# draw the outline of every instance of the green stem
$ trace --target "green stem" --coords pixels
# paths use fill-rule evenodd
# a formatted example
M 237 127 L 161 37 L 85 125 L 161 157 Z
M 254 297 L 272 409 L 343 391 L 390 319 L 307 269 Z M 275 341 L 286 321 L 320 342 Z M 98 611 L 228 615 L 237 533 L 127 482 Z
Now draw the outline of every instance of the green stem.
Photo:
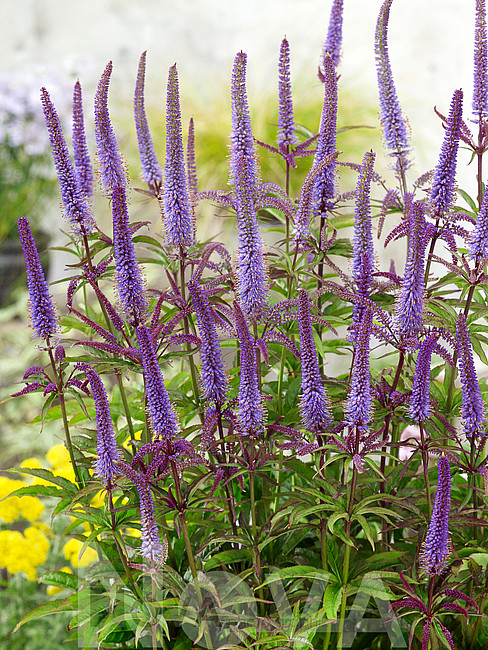
M 342 650 L 343 646 L 343 637 L 345 620 L 347 597 L 346 595 L 347 591 L 347 585 L 350 561 L 351 547 L 348 543 L 346 546 L 343 567 L 343 576 L 342 597 L 340 610 L 339 627 L 337 646 L 337 650 Z
M 428 507 L 428 511 L 429 521 L 431 516 L 432 510 L 430 490 L 428 475 L 428 456 L 427 452 L 425 448 L 425 442 L 423 426 L 422 421 L 419 421 L 419 425 L 421 444 L 421 450 L 423 470 L 424 480 L 425 484 L 427 501 Z

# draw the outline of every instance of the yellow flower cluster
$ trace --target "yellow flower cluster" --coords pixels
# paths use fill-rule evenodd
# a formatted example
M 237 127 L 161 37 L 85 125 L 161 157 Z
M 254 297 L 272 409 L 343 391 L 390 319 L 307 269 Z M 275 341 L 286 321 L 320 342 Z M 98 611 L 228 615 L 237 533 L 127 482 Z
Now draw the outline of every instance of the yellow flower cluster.
M 46 458 L 53 468 L 53 474 L 56 476 L 60 476 L 74 483 L 75 481 L 75 476 L 73 468 L 71 464 L 69 454 L 64 444 L 59 444 L 52 447 L 46 454 Z
M 38 523 L 25 529 L 23 533 L 16 530 L 6 530 L 0 531 L 0 568 L 6 568 L 11 574 L 24 573 L 30 581 L 36 580 L 37 574 L 36 567 L 44 563 L 46 559 L 50 546 L 49 541 L 44 531 L 49 530 L 47 526 Z
M 98 555 L 96 551 L 89 546 L 86 547 L 80 558 L 80 554 L 83 547 L 83 543 L 77 539 L 72 538 L 63 547 L 63 552 L 67 560 L 75 567 L 86 567 L 98 560 Z
M 9 523 L 21 517 L 25 518 L 30 522 L 38 521 L 44 510 L 44 506 L 37 497 L 29 496 L 8 496 L 14 491 L 27 485 L 22 481 L 8 478 L 0 475 L 0 518 L 5 523 Z

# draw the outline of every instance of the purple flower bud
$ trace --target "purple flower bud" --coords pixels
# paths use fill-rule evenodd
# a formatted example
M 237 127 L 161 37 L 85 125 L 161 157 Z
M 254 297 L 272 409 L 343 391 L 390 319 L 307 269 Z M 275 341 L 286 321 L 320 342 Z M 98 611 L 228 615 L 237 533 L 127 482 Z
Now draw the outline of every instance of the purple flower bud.
M 324 69 L 325 67 L 325 60 L 329 54 L 335 67 L 339 65 L 341 54 L 343 15 L 343 0 L 333 0 L 329 20 L 328 31 L 323 50 L 323 57 Z
M 462 396 L 462 415 L 464 426 L 464 431 L 467 436 L 476 435 L 480 430 L 484 428 L 486 420 L 484 413 L 484 405 L 479 386 L 473 358 L 472 348 L 465 316 L 461 312 L 456 319 L 456 337 L 459 357 L 458 358 L 459 370 L 461 382 Z
M 194 217 L 189 198 L 184 160 L 178 80 L 176 65 L 170 67 L 167 88 L 166 151 L 165 174 L 163 194 L 164 219 L 166 236 L 169 246 L 190 246 L 194 244 L 195 236 Z
M 356 199 L 355 220 L 353 242 L 352 274 L 356 284 L 356 291 L 366 299 L 369 295 L 369 288 L 371 283 L 374 266 L 374 250 L 371 221 L 370 190 L 375 156 L 374 152 L 367 152 L 364 156 L 358 179 L 356 190 Z M 357 329 L 361 321 L 364 308 L 356 302 L 353 311 L 353 327 L 351 331 L 351 340 L 355 340 Z
M 469 255 L 474 260 L 488 257 L 488 193 L 486 190 L 483 195 L 483 199 L 477 216 L 475 228 L 473 230 L 469 244 Z
M 198 182 L 196 166 L 195 149 L 194 121 L 192 116 L 189 122 L 187 142 L 187 154 L 186 158 L 187 174 L 188 186 L 191 200 L 194 201 L 194 198 L 198 191 Z
M 111 193 L 116 186 L 123 188 L 127 185 L 126 175 L 117 143 L 110 119 L 108 108 L 108 91 L 112 67 L 111 60 L 107 65 L 100 79 L 95 97 L 95 135 L 97 147 L 97 152 L 101 170 L 101 178 L 102 186 L 105 192 Z
M 57 113 L 46 89 L 41 88 L 41 100 L 49 136 L 53 158 L 59 182 L 60 192 L 64 210 L 64 216 L 71 226 L 75 235 L 79 235 L 83 231 L 90 233 L 94 226 L 94 220 L 81 186 L 79 184 L 77 174 L 71 160 Z
M 446 561 L 450 553 L 449 544 L 449 515 L 451 495 L 451 488 L 450 465 L 447 456 L 440 456 L 438 463 L 438 477 L 436 497 L 428 530 L 422 549 L 420 557 L 420 563 L 423 570 L 431 576 L 441 574 L 444 570 L 446 566 Z
M 380 11 L 376 26 L 375 37 L 375 52 L 381 119 L 385 139 L 387 147 L 398 155 L 403 154 L 409 149 L 408 138 L 406 126 L 395 88 L 388 52 L 388 24 L 390 8 L 393 0 L 385 0 Z
M 279 77 L 279 88 L 278 86 L 279 100 L 278 131 L 277 143 L 281 154 L 286 155 L 290 152 L 292 145 L 298 141 L 294 133 L 295 128 L 293 114 L 293 106 L 291 90 L 290 73 L 290 50 L 288 41 L 285 37 L 281 43 L 278 69 Z
M 93 169 L 87 147 L 85 133 L 81 85 L 78 80 L 74 85 L 73 104 L 72 127 L 72 135 L 74 155 L 74 161 L 79 187 L 86 197 L 90 197 L 93 192 Z
M 49 292 L 48 287 L 40 261 L 37 249 L 31 232 L 29 223 L 26 218 L 22 217 L 18 221 L 18 229 L 23 251 L 26 268 L 28 292 L 29 294 L 29 308 L 33 327 L 40 338 L 47 339 L 55 334 L 58 330 L 58 318 L 55 304 Z
M 150 134 L 145 111 L 144 98 L 145 71 L 146 63 L 146 52 L 143 52 L 140 58 L 136 83 L 134 99 L 134 110 L 136 130 L 142 170 L 142 175 L 145 182 L 151 187 L 158 189 L 162 183 L 162 171 L 155 153 L 152 139 Z
M 298 315 L 302 380 L 302 393 L 300 403 L 301 416 L 304 427 L 313 433 L 317 434 L 325 431 L 331 420 L 328 402 L 328 397 L 321 378 L 313 332 L 310 310 L 309 296 L 306 290 L 301 290 L 299 294 L 299 304 Z
M 242 435 L 253 435 L 261 430 L 264 415 L 262 404 L 262 397 L 259 388 L 257 369 L 256 349 L 246 321 L 238 303 L 235 300 L 234 305 L 236 329 L 240 344 L 240 361 L 241 365 L 238 404 L 238 428 Z
M 116 185 L 113 189 L 112 203 L 113 221 L 113 231 L 115 266 L 115 284 L 122 311 L 127 318 L 134 324 L 138 324 L 144 321 L 147 306 L 147 302 L 145 294 L 143 277 L 137 261 L 130 229 L 124 188 Z
M 457 157 L 462 119 L 463 90 L 459 89 L 454 92 L 447 122 L 445 134 L 437 166 L 435 170 L 429 198 L 430 200 L 430 211 L 432 218 L 438 219 L 443 217 L 449 209 L 456 196 L 456 181 L 455 181 Z
M 416 200 L 412 207 L 410 217 L 410 233 L 408 243 L 407 257 L 401 290 L 397 303 L 397 328 L 400 336 L 405 339 L 416 335 L 422 326 L 422 317 L 424 293 L 425 253 L 426 246 L 425 241 L 425 229 L 424 206 L 422 202 Z
M 179 427 L 177 417 L 170 401 L 169 397 L 159 365 L 157 355 L 152 343 L 150 334 L 144 325 L 140 325 L 136 330 L 139 348 L 141 352 L 144 374 L 148 408 L 155 437 L 163 440 L 170 439 L 175 437 Z
M 257 185 L 257 175 L 256 154 L 252 132 L 246 88 L 246 70 L 247 56 L 243 51 L 236 55 L 232 73 L 231 86 L 232 116 L 231 151 L 231 177 L 235 178 L 237 171 L 237 167 L 241 165 L 241 160 L 243 157 L 250 194 L 254 197 Z
M 356 339 L 354 362 L 352 371 L 351 386 L 346 409 L 347 417 L 347 423 L 352 426 L 365 430 L 369 422 L 371 413 L 372 396 L 370 382 L 369 342 L 372 326 L 373 312 L 365 309 Z
M 433 350 L 439 336 L 435 333 L 429 335 L 423 342 L 418 354 L 417 358 L 410 402 L 410 417 L 416 421 L 422 421 L 426 419 L 430 416 L 430 408 L 429 395 L 431 358 Z
M 188 289 L 192 299 L 192 303 L 197 317 L 198 328 L 202 342 L 200 354 L 201 358 L 201 379 L 205 396 L 210 400 L 221 406 L 226 400 L 227 381 L 220 346 L 211 307 L 207 296 L 197 282 L 190 280 L 188 284 Z
M 337 76 L 332 58 L 326 54 L 324 61 L 324 71 L 325 93 L 316 151 L 313 166 L 315 168 L 330 155 L 336 151 L 337 111 L 338 102 L 337 93 Z M 322 216 L 333 207 L 333 201 L 335 189 L 335 173 L 336 159 L 334 158 L 322 171 L 315 182 L 313 192 L 313 208 L 314 216 Z
M 475 28 L 474 51 L 474 75 L 473 98 L 473 113 L 479 117 L 488 113 L 488 67 L 487 44 L 486 13 L 485 0 L 476 0 L 476 13 Z
M 160 540 L 158 527 L 156 521 L 154 503 L 148 481 L 138 472 L 125 463 L 121 461 L 118 466 L 122 472 L 126 475 L 135 486 L 137 490 L 140 502 L 141 526 L 141 555 L 151 561 L 158 561 L 163 553 L 163 547 Z
M 89 381 L 95 404 L 97 423 L 97 448 L 96 471 L 99 477 L 106 479 L 110 483 L 116 473 L 116 468 L 115 464 L 118 459 L 117 443 L 113 429 L 108 399 L 106 391 L 100 376 L 87 364 L 83 363 L 77 364 L 78 369 L 84 371 Z

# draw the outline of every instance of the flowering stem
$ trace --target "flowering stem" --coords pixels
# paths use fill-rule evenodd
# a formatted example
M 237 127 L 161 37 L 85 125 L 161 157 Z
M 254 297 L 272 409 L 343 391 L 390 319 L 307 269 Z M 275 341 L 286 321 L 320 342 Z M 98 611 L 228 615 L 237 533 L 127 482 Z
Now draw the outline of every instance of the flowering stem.
M 421 445 L 421 449 L 423 470 L 428 508 L 429 521 L 431 516 L 432 512 L 431 498 L 429 486 L 428 471 L 428 455 L 426 451 L 425 442 L 424 431 L 422 421 L 419 421 L 419 425 Z
M 343 646 L 343 637 L 345 618 L 347 598 L 346 593 L 346 589 L 348 578 L 351 551 L 351 547 L 348 543 L 346 546 L 343 565 L 342 596 L 339 621 L 339 629 L 337 643 L 337 650 L 342 650 Z

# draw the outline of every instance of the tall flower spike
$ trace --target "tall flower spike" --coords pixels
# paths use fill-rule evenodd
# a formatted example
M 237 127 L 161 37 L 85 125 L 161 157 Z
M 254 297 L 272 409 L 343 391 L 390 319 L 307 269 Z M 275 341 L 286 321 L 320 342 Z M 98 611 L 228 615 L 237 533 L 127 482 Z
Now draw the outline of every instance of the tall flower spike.
M 79 186 L 86 197 L 90 197 L 93 192 L 93 169 L 87 147 L 85 133 L 81 85 L 78 80 L 74 85 L 73 101 L 72 134 L 75 167 Z
M 287 156 L 290 152 L 293 144 L 297 143 L 297 139 L 294 132 L 295 128 L 294 122 L 290 75 L 290 49 L 288 41 L 285 37 L 281 42 L 278 70 L 279 76 L 278 92 L 279 96 L 278 131 L 277 143 L 280 152 L 283 156 Z
M 313 166 L 315 168 L 330 155 L 336 151 L 337 113 L 338 104 L 336 71 L 331 57 L 326 55 L 324 59 L 324 69 L 325 93 L 316 151 Z M 314 216 L 323 218 L 328 211 L 333 207 L 333 201 L 335 190 L 335 172 L 336 162 L 335 157 L 320 174 L 315 182 L 313 192 L 313 208 Z
M 194 198 L 198 191 L 198 182 L 196 166 L 195 149 L 195 144 L 194 121 L 192 116 L 189 122 L 187 142 L 187 154 L 186 158 L 187 172 L 188 186 L 191 200 L 194 201 Z
M 112 67 L 111 60 L 107 65 L 100 79 L 95 97 L 95 135 L 97 147 L 97 152 L 100 165 L 102 187 L 106 193 L 111 193 L 116 186 L 121 187 L 125 187 L 127 183 L 126 175 L 117 143 L 110 119 L 108 108 L 108 91 Z
M 149 333 L 147 329 L 143 324 L 136 329 L 139 348 L 141 352 L 143 365 L 148 408 L 155 437 L 162 440 L 174 438 L 178 431 L 178 420 L 170 400 L 159 365 L 157 356 Z
M 135 486 L 137 490 L 140 502 L 141 526 L 141 555 L 151 561 L 158 561 L 163 553 L 163 547 L 159 535 L 159 530 L 156 521 L 154 503 L 148 481 L 138 472 L 133 469 L 124 462 L 120 462 L 118 466 L 123 473 L 128 477 Z
M 469 244 L 469 255 L 474 260 L 488 257 L 488 193 L 486 190 L 483 195 L 483 199 L 477 216 L 475 228 L 473 230 Z
M 77 174 L 71 160 L 57 112 L 46 89 L 41 88 L 41 100 L 49 136 L 53 158 L 59 182 L 60 192 L 64 210 L 64 216 L 70 224 L 75 235 L 79 235 L 83 232 L 90 233 L 94 226 L 94 221 L 85 196 L 79 184 Z
M 153 142 L 150 134 L 145 109 L 144 96 L 146 58 L 146 52 L 143 52 L 140 58 L 138 70 L 134 98 L 134 110 L 135 122 L 139 151 L 142 169 L 142 177 L 149 187 L 153 188 L 158 191 L 162 183 L 162 171 L 154 149 Z
M 40 338 L 47 339 L 55 334 L 58 329 L 58 320 L 56 308 L 53 300 L 49 292 L 48 287 L 40 261 L 37 249 L 31 232 L 29 223 L 26 218 L 22 217 L 18 220 L 18 229 L 23 251 L 26 268 L 28 292 L 29 294 L 29 307 L 33 327 Z
M 422 315 L 424 303 L 424 284 L 425 262 L 425 229 L 424 206 L 422 202 L 416 200 L 412 207 L 410 217 L 410 233 L 408 243 L 407 259 L 400 293 L 397 304 L 397 327 L 399 335 L 403 338 L 409 338 L 415 335 L 422 327 Z
M 346 408 L 347 418 L 347 424 L 351 426 L 357 427 L 365 431 L 370 420 L 372 397 L 371 392 L 370 379 L 369 343 L 372 326 L 373 316 L 372 311 L 366 310 L 363 315 L 361 324 L 357 335 L 350 391 Z
M 205 395 L 210 400 L 219 405 L 224 404 L 226 397 L 227 383 L 221 351 L 212 311 L 206 294 L 195 280 L 189 280 L 188 289 L 192 299 L 192 303 L 197 317 L 198 328 L 202 342 L 200 354 L 201 360 L 201 380 Z
M 451 495 L 451 488 L 450 465 L 447 456 L 440 456 L 438 463 L 438 479 L 436 496 L 428 531 L 421 551 L 420 562 L 422 569 L 431 576 L 440 574 L 446 569 L 446 562 L 450 552 L 449 545 L 449 515 Z
M 381 120 L 384 135 L 387 147 L 392 151 L 393 155 L 404 156 L 409 147 L 407 129 L 396 91 L 389 58 L 388 47 L 388 24 L 390 8 L 393 0 L 385 0 L 380 11 L 376 26 L 375 37 L 375 52 Z
M 313 433 L 318 434 L 324 432 L 330 423 L 331 419 L 328 402 L 328 397 L 321 377 L 314 338 L 310 312 L 309 296 L 306 290 L 301 290 L 299 294 L 298 320 L 299 326 L 300 350 L 302 379 L 301 383 L 302 391 L 300 406 L 302 420 L 304 427 Z
M 189 197 L 184 159 L 179 92 L 177 69 L 175 64 L 169 71 L 167 89 L 166 150 L 165 173 L 163 192 L 163 208 L 166 237 L 169 245 L 186 247 L 194 244 L 195 238 L 194 218 Z
M 262 404 L 262 397 L 259 390 L 256 349 L 247 323 L 238 303 L 235 300 L 234 305 L 236 331 L 240 344 L 240 359 L 241 365 L 238 404 L 238 425 L 241 435 L 255 435 L 261 428 L 264 415 Z
M 263 312 L 266 306 L 268 290 L 268 278 L 264 252 L 264 244 L 259 229 L 252 190 L 248 182 L 248 177 L 244 157 L 240 157 L 235 172 L 238 231 L 238 276 L 239 294 L 242 308 L 247 315 L 253 318 L 259 317 Z
M 365 153 L 359 175 L 356 190 L 356 201 L 353 243 L 352 272 L 358 294 L 366 298 L 369 294 L 369 289 L 372 279 L 374 259 L 374 250 L 371 220 L 370 191 L 375 155 L 372 151 Z M 351 339 L 355 341 L 357 329 L 361 321 L 364 308 L 356 302 L 353 311 L 353 323 Z
M 132 324 L 137 324 L 143 322 L 146 314 L 147 304 L 143 277 L 137 261 L 129 225 L 125 192 L 124 188 L 116 186 L 113 191 L 112 202 L 115 269 L 115 284 L 122 311 Z
M 99 477 L 103 478 L 111 482 L 116 472 L 116 464 L 118 457 L 117 444 L 113 428 L 107 394 L 103 383 L 99 375 L 87 364 L 83 363 L 79 363 L 77 367 L 84 372 L 89 380 L 95 404 L 97 423 L 97 448 L 96 471 Z
M 422 421 L 426 419 L 430 416 L 430 404 L 429 399 L 430 377 L 431 359 L 433 350 L 438 338 L 438 334 L 432 333 L 423 342 L 418 354 L 417 358 L 410 402 L 410 417 L 416 421 Z
M 475 38 L 474 43 L 474 75 L 473 102 L 472 106 L 474 114 L 478 117 L 488 114 L 488 72 L 487 39 L 486 14 L 485 0 L 476 0 Z
M 343 16 L 343 0 L 333 0 L 329 20 L 328 31 L 323 50 L 323 63 L 325 68 L 325 60 L 328 54 L 330 56 L 335 67 L 338 67 L 341 55 Z
M 458 358 L 462 392 L 462 415 L 464 427 L 464 432 L 468 437 L 479 433 L 485 426 L 486 420 L 484 412 L 484 405 L 479 386 L 473 358 L 472 348 L 466 321 L 464 314 L 460 313 L 457 318 L 456 323 L 456 337 L 459 357 Z
M 455 180 L 458 149 L 462 119 L 463 91 L 460 89 L 454 92 L 451 103 L 444 139 L 441 149 L 438 163 L 435 170 L 429 198 L 430 200 L 430 211 L 432 218 L 436 219 L 443 218 L 449 209 L 456 196 L 456 180 Z

